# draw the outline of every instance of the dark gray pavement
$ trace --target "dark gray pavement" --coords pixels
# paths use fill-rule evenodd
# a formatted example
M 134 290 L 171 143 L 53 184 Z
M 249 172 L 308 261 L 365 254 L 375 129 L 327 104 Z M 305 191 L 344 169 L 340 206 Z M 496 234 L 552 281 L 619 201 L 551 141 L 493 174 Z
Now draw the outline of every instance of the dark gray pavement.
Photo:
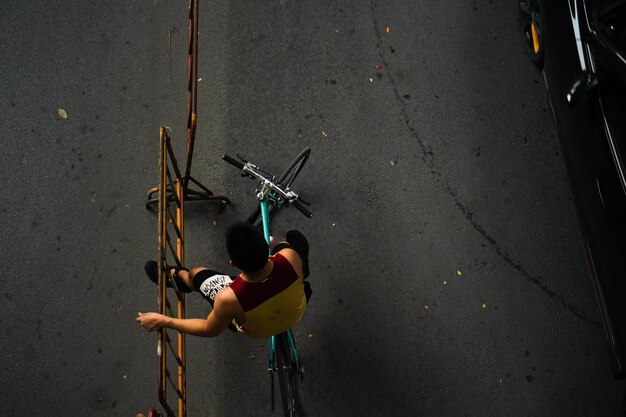
M 539 72 L 526 60 L 518 36 L 515 3 L 479 2 L 304 2 L 283 0 L 271 2 L 202 2 L 200 8 L 199 123 L 193 174 L 209 187 L 232 198 L 237 206 L 220 214 L 214 205 L 197 204 L 186 207 L 187 263 L 227 269 L 221 238 L 227 225 L 248 213 L 252 186 L 219 158 L 224 153 L 241 153 L 277 172 L 305 145 L 314 151 L 296 187 L 313 203 L 314 218 L 308 221 L 296 211 L 284 211 L 274 220 L 277 234 L 296 226 L 310 238 L 314 297 L 306 316 L 296 330 L 307 372 L 301 393 L 307 416 L 615 416 L 623 387 L 612 379 L 592 286 L 587 278 L 578 227 Z M 144 208 L 146 192 L 157 182 L 158 126 L 170 124 L 181 161 L 185 138 L 187 4 L 173 1 L 105 2 L 4 1 L 0 3 L 0 45 L 2 224 L 1 333 L 1 416 L 133 416 L 156 404 L 156 338 L 134 324 L 136 312 L 156 309 L 156 291 L 143 275 L 143 262 L 156 255 L 156 218 Z M 188 338 L 189 416 L 269 416 L 265 344 L 228 334 L 215 339 Z M 189 298 L 189 316 L 205 316 L 209 309 L 199 297 Z

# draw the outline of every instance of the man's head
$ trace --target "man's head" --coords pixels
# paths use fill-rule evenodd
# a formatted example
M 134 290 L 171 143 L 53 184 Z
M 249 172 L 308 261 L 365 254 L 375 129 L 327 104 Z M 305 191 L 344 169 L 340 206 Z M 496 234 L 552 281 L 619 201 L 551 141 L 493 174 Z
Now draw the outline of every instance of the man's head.
M 226 237 L 226 246 L 228 254 L 233 265 L 247 273 L 253 273 L 262 269 L 267 264 L 269 248 L 263 236 L 258 230 L 247 223 L 235 223 L 227 230 Z

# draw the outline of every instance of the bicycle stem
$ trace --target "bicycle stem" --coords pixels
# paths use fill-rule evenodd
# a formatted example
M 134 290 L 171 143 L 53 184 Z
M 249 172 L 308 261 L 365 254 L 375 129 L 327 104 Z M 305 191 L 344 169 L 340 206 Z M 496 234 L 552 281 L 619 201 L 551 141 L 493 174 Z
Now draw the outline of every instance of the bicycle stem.
M 264 236 L 269 248 L 269 254 L 271 254 L 270 237 L 270 226 L 269 219 L 268 204 L 266 199 L 260 200 L 260 203 Z

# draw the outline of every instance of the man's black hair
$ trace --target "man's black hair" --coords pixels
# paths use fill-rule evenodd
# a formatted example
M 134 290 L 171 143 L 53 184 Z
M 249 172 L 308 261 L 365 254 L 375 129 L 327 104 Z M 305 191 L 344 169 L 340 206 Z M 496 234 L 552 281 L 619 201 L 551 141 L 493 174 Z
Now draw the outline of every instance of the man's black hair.
M 269 249 L 268 245 L 260 231 L 249 224 L 241 222 L 242 223 L 236 223 L 229 227 L 226 233 L 226 246 L 228 255 L 230 259 L 238 268 L 247 273 L 253 273 L 262 269 L 267 262 Z

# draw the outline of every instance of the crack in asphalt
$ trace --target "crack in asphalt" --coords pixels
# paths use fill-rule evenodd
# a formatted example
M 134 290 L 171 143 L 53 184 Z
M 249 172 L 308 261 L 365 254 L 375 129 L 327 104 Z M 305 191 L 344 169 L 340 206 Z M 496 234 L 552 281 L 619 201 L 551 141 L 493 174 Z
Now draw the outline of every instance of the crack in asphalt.
M 92 289 L 95 275 L 97 268 L 98 267 L 94 264 L 90 282 L 89 285 L 86 290 L 85 293 L 86 294 Z
M 370 5 L 370 10 L 377 43 L 377 50 L 382 63 L 387 70 L 388 78 L 391 84 L 395 98 L 399 105 L 401 117 L 412 137 L 416 140 L 422 151 L 422 160 L 435 176 L 439 178 L 439 183 L 442 188 L 454 202 L 465 218 L 471 225 L 489 244 L 498 256 L 517 271 L 529 282 L 538 287 L 553 300 L 559 303 L 567 310 L 587 323 L 597 326 L 602 327 L 600 322 L 591 318 L 582 310 L 568 302 L 563 295 L 558 294 L 544 283 L 541 278 L 530 274 L 519 262 L 513 259 L 510 255 L 474 218 L 474 214 L 470 209 L 460 202 L 457 194 L 448 183 L 434 161 L 434 154 L 431 147 L 423 142 L 415 128 L 411 126 L 409 115 L 405 103 L 402 99 L 391 71 L 389 64 L 382 51 L 382 38 L 378 20 L 375 14 L 376 0 L 371 0 Z

